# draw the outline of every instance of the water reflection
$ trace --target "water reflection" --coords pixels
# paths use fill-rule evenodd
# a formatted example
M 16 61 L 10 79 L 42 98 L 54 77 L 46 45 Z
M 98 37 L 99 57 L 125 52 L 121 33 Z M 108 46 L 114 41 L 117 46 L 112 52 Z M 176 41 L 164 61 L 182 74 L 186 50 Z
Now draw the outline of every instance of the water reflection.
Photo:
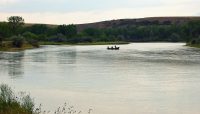
M 40 63 L 51 63 L 58 64 L 56 63 L 61 64 L 75 64 L 76 62 L 76 47 L 72 46 L 65 47 L 59 46 L 43 46 L 42 48 L 35 50 L 33 50 L 26 52 L 26 61 Z
M 57 53 L 57 57 L 55 58 L 59 58 L 61 59 L 57 59 L 59 64 L 76 64 L 76 58 L 77 54 L 76 47 L 71 47 L 67 50 L 61 50 L 58 52 Z
M 18 52 L 14 53 L 0 53 L 0 71 L 7 71 L 7 72 L 11 79 L 14 79 L 23 77 L 24 71 L 23 59 L 24 57 L 24 52 Z
M 6 80 L 10 80 L 10 77 L 16 79 L 11 83 L 18 89 L 30 92 L 32 96 L 36 97 L 39 103 L 43 103 L 49 110 L 53 109 L 67 100 L 65 99 L 72 101 L 74 105 L 86 106 L 85 110 L 89 106 L 93 106 L 95 109 L 95 114 L 130 114 L 134 113 L 139 114 L 179 114 L 177 113 L 186 114 L 199 114 L 200 100 L 199 95 L 200 97 L 200 49 L 185 47 L 183 43 L 135 43 L 128 45 L 122 45 L 119 51 L 108 51 L 105 46 L 45 46 L 41 48 L 18 53 L 0 53 L 0 77 L 2 77 Z M 0 83 L 3 82 L 1 79 Z

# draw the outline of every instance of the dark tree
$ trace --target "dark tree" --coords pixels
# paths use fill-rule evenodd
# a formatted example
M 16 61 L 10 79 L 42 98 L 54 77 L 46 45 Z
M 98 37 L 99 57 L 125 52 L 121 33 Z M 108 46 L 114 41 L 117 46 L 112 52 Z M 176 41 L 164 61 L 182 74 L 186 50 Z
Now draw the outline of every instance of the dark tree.
M 35 25 L 34 25 L 29 28 L 31 33 L 37 34 L 38 35 L 43 34 L 47 34 L 47 33 L 49 29 L 47 26 L 48 25 L 41 24 L 37 24 Z
M 59 25 L 57 28 L 57 33 L 60 33 L 67 36 L 68 37 L 72 37 L 77 35 L 77 27 L 74 25 Z
M 11 35 L 11 31 L 9 26 L 8 23 L 4 22 L 0 22 L 0 34 L 3 38 L 8 37 L 12 36 Z
M 67 29 L 68 29 L 67 25 L 63 24 L 65 25 L 59 25 L 57 28 L 57 33 L 60 33 L 64 35 L 67 35 Z
M 67 35 L 68 37 L 72 37 L 77 35 L 77 27 L 75 25 L 71 24 L 72 25 L 67 25 L 66 29 L 67 33 Z
M 101 35 L 101 31 L 98 29 L 92 28 L 88 28 L 83 31 L 87 36 L 97 37 Z
M 3 38 L 0 33 L 0 47 L 2 47 L 3 43 Z
M 18 16 L 12 16 L 8 18 L 8 20 L 10 27 L 14 34 L 17 34 L 18 30 L 19 32 L 20 26 L 21 28 L 24 23 L 24 19 L 22 17 Z

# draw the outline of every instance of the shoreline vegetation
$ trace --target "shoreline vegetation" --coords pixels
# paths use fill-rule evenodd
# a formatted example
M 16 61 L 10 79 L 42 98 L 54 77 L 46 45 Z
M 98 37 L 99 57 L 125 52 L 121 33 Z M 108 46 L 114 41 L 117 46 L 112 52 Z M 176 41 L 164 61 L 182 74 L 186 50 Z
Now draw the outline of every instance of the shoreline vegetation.
M 78 25 L 74 25 L 72 24 L 68 25 L 62 24 L 64 25 L 57 25 L 33 24 L 25 24 L 25 20 L 20 16 L 12 16 L 8 18 L 7 22 L 0 22 L 0 51 L 22 51 L 28 49 L 37 48 L 41 45 L 117 45 L 128 44 L 131 42 L 186 42 L 187 46 L 198 47 L 199 49 L 200 41 L 200 18 L 170 18 L 138 19 L 137 21 L 133 19 L 131 20 L 115 20 L 97 23 Z
M 12 89 L 12 88 L 5 84 L 0 84 L 0 114 L 80 114 L 85 113 L 82 111 L 77 109 L 73 106 L 67 103 L 63 103 L 65 104 L 59 107 L 54 111 L 49 111 L 42 109 L 42 104 L 40 104 L 37 108 L 36 106 L 33 98 L 28 94 L 27 94 L 24 92 L 15 93 Z M 91 114 L 92 110 L 93 109 L 89 109 L 86 114 Z
M 94 42 L 86 43 L 88 42 L 84 43 L 75 43 L 59 42 L 40 42 L 39 41 L 38 46 L 34 46 L 28 43 L 29 42 L 23 43 L 24 44 L 20 47 L 15 47 L 11 44 L 13 43 L 9 41 L 3 43 L 4 47 L 3 45 L 0 49 L 0 51 L 6 52 L 10 52 L 25 51 L 23 50 L 38 48 L 42 45 L 75 45 L 73 46 L 79 45 L 83 45 L 81 46 L 86 45 L 122 45 L 129 44 L 129 42 Z
M 61 42 L 39 42 L 40 45 L 118 45 L 131 44 L 129 42 L 125 42 L 121 41 L 119 42 L 89 42 L 79 43 L 75 43 Z
M 32 98 L 27 94 L 23 92 L 21 92 L 18 94 L 14 93 L 12 89 L 7 85 L 5 84 L 1 84 L 0 87 L 0 114 L 36 114 L 34 110 L 35 105 Z
M 194 38 L 188 42 L 187 41 L 186 46 L 197 48 L 200 48 L 200 35 L 198 38 Z
M 0 51 L 7 52 L 14 52 L 23 51 L 28 49 L 32 49 L 37 48 L 27 43 L 25 43 L 20 47 L 15 47 L 11 45 L 11 42 L 7 42 L 3 44 L 7 44 L 3 46 L 0 48 Z
M 200 48 L 200 44 L 187 44 L 185 45 L 191 47 L 196 48 Z

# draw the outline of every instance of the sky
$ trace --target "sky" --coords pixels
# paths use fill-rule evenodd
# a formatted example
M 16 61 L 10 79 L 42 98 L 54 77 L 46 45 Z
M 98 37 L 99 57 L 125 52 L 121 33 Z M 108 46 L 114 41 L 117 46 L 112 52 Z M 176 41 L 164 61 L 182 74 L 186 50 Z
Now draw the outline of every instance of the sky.
M 88 23 L 108 20 L 130 18 L 156 17 L 165 16 L 200 16 L 200 0 L 0 0 L 0 21 L 6 21 L 9 16 L 22 16 L 25 20 L 26 23 L 35 23 L 56 24 L 75 24 Z

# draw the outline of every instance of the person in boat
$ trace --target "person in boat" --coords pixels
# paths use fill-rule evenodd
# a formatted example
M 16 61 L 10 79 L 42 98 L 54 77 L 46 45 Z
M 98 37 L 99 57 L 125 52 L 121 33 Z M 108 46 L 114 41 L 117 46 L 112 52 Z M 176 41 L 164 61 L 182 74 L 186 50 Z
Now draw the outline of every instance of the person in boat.
M 107 49 L 114 50 L 118 50 L 120 48 L 118 47 L 115 45 L 116 46 L 114 46 L 109 47 L 108 45 Z

